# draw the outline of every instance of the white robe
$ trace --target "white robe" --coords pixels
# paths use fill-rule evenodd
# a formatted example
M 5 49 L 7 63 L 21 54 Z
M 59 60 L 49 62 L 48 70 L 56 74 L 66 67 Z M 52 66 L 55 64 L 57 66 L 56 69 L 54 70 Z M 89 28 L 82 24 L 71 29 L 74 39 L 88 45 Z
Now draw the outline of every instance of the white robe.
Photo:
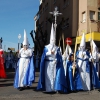
M 45 82 L 46 92 L 50 92 L 55 91 L 54 87 L 55 83 L 56 73 L 56 59 L 57 61 L 56 56 L 57 51 L 56 53 L 57 50 L 57 47 L 55 47 L 55 54 L 53 54 L 55 55 L 51 54 L 51 48 L 53 48 L 49 45 L 48 45 L 45 47 L 49 50 L 48 51 L 46 54 L 46 58 L 44 59 L 46 59 L 45 64 Z
M 86 61 L 78 60 L 78 63 L 80 75 L 83 88 L 83 90 L 90 90 L 91 89 L 90 86 L 91 88 L 90 81 L 90 73 L 86 72 Z M 83 51 L 79 51 L 79 54 L 77 56 L 78 58 L 85 59 L 89 59 L 88 54 L 87 56 L 86 51 L 81 52 Z M 82 55 L 84 55 L 84 58 L 82 58 Z
M 22 48 L 19 53 L 19 55 L 21 58 L 20 57 L 19 68 L 19 87 L 23 87 L 23 82 L 27 69 L 28 65 L 30 62 L 30 58 L 28 58 L 32 56 L 32 50 L 30 49 L 28 49 L 24 51 L 24 49 Z

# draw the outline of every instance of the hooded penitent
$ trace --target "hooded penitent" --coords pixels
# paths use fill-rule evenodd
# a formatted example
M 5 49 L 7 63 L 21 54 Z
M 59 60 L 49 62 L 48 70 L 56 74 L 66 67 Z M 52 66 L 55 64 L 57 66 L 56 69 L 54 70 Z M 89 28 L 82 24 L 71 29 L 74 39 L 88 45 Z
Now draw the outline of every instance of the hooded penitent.
M 96 58 L 96 54 L 98 51 L 97 52 L 97 47 L 94 41 L 92 40 L 91 44 L 92 48 L 92 55 L 94 58 L 95 60 Z
M 29 43 L 28 42 L 28 41 L 25 29 L 24 30 L 24 38 L 23 45 L 27 45 L 27 47 Z
M 84 50 L 86 45 L 85 42 L 85 34 L 83 33 L 80 45 L 80 49 L 83 50 Z
M 96 52 L 97 51 L 97 47 L 94 41 L 92 39 L 92 52 Z
M 66 55 L 69 55 L 73 53 L 71 48 L 68 44 L 66 47 L 66 52 L 65 50 Z

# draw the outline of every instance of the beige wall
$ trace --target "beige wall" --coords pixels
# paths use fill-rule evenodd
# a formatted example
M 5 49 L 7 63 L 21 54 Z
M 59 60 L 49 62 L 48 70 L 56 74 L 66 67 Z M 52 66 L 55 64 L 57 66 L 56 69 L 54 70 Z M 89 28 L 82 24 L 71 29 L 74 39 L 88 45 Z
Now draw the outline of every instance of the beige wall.
M 88 13 L 87 17 L 88 17 L 87 23 L 88 21 L 87 26 L 88 26 L 87 29 L 87 33 L 91 32 L 90 31 L 90 27 L 92 32 L 96 31 L 97 32 L 98 31 L 97 24 L 98 23 L 94 23 L 94 22 L 90 24 L 89 25 L 90 21 L 89 22 L 90 15 L 90 11 L 95 11 L 94 20 L 98 20 L 98 5 L 97 4 L 98 0 L 91 0 L 91 3 L 90 1 L 89 3 L 90 0 L 88 0 L 88 4 L 87 6 L 88 10 L 87 8 Z
M 86 33 L 89 33 L 91 31 L 92 32 L 96 31 L 97 32 L 98 31 L 98 27 L 100 27 L 96 24 L 98 23 L 92 22 L 90 22 L 90 11 L 95 11 L 94 20 L 97 21 L 98 19 L 98 1 L 100 1 L 100 0 L 79 0 L 79 35 L 82 35 L 82 31 L 85 30 Z M 82 24 L 82 12 L 86 11 L 84 12 L 86 12 L 86 22 L 83 22 Z
M 82 35 L 82 31 L 85 30 L 87 32 L 87 0 L 79 0 L 79 33 L 78 34 L 79 36 Z M 85 12 L 86 16 L 86 21 L 84 22 L 83 23 L 83 18 L 82 13 Z

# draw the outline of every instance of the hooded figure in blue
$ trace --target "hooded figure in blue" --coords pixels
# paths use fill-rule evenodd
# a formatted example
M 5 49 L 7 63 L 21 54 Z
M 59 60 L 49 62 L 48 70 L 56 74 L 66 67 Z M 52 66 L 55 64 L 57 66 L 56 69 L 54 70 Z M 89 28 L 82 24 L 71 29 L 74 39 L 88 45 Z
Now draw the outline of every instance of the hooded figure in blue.
M 68 70 L 66 70 L 67 68 L 67 63 L 69 60 L 69 55 L 72 54 L 72 49 L 71 48 L 67 43 L 66 49 L 63 55 L 62 56 L 63 61 L 63 65 L 65 73 L 65 78 L 67 73 L 66 71 Z
M 86 47 L 85 42 L 85 34 L 83 33 L 80 45 L 80 50 L 78 51 L 76 57 L 77 55 L 77 63 L 79 70 L 81 81 L 83 89 L 83 90 L 88 91 L 86 90 L 91 90 L 90 77 L 90 66 L 89 61 L 90 57 L 89 52 L 85 50 L 85 45 Z
M 91 54 L 92 68 L 92 84 L 94 88 L 100 88 L 100 84 L 98 75 L 99 61 L 99 54 L 97 50 L 97 47 L 94 41 L 92 40 L 91 44 L 92 52 L 91 53 L 93 54 Z
M 83 89 L 80 76 L 79 71 L 79 70 L 76 63 L 74 63 L 74 56 L 75 55 L 71 54 L 69 56 L 69 61 L 67 63 L 67 67 L 66 71 L 67 69 L 66 75 L 66 79 L 68 83 L 67 83 L 69 87 L 68 88 L 69 92 L 73 91 L 72 92 L 74 91 L 81 90 Z M 73 75 L 73 67 L 75 67 L 75 72 L 73 77 Z
M 40 64 L 40 73 L 39 80 L 37 88 L 37 90 L 40 90 L 48 92 L 55 92 L 59 91 L 65 93 L 67 92 L 67 84 L 64 73 L 63 63 L 61 54 L 60 49 L 61 48 L 58 48 L 55 44 L 55 34 L 53 25 L 52 23 L 51 33 L 50 40 L 50 44 L 46 46 L 45 46 L 42 56 Z
M 24 29 L 24 35 L 23 48 L 21 48 L 20 52 L 19 50 L 19 55 L 18 55 L 20 58 L 18 62 L 15 76 L 14 83 L 14 88 L 16 88 L 20 90 L 21 92 L 23 90 L 25 86 L 29 88 L 31 88 L 29 87 L 33 84 L 32 83 L 35 79 L 35 71 L 33 61 L 33 52 L 31 48 L 29 48 L 29 45 L 28 40 L 26 35 L 26 31 Z

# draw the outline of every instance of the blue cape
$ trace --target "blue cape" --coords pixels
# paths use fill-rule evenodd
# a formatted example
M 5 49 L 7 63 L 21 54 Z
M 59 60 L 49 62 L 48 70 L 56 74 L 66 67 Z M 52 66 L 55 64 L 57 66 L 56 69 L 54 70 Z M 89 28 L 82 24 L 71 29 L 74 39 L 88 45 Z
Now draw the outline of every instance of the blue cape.
M 99 79 L 96 72 L 97 72 L 97 65 L 98 64 L 94 63 L 92 65 L 92 83 L 95 88 L 100 88 L 100 84 Z
M 68 88 L 69 91 L 82 90 L 83 89 L 81 81 L 78 67 L 76 67 L 75 72 L 74 78 L 72 73 L 74 72 L 73 71 L 72 66 L 73 62 L 69 61 L 67 63 L 67 72 L 66 79 L 68 83 L 67 83 L 69 87 Z
M 60 52 L 60 48 L 58 48 L 57 51 L 56 57 L 57 59 L 56 72 L 55 87 L 56 92 L 57 91 L 61 91 L 66 93 L 67 91 L 67 83 L 65 77 L 63 65 L 62 57 Z M 43 52 L 40 64 L 40 75 L 38 84 L 37 89 L 37 90 L 41 90 L 45 91 L 45 62 L 46 52 L 49 50 L 45 47 Z
M 30 64 L 29 62 L 28 67 L 23 81 L 24 86 L 31 86 L 35 79 L 35 69 L 34 64 L 33 55 L 30 59 Z M 14 80 L 14 88 L 18 88 L 19 78 L 19 64 L 20 60 L 19 58 L 18 65 L 16 71 L 15 77 Z

